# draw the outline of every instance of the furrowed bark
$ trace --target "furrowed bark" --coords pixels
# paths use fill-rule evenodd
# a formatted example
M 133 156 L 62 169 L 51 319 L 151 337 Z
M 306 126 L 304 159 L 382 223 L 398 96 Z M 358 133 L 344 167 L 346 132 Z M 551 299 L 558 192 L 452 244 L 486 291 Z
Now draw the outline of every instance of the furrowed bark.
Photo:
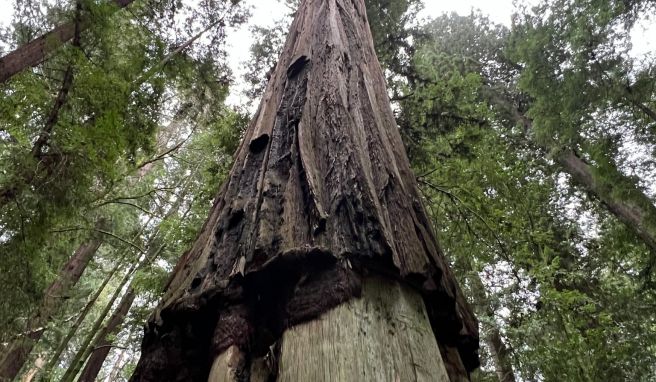
M 75 37 L 76 33 L 76 22 L 72 21 L 61 25 L 49 32 L 17 48 L 0 59 L 0 83 L 4 83 L 16 74 L 30 67 L 36 66 L 45 60 L 48 55 L 67 42 Z M 124 8 L 135 0 L 113 0 L 119 9 Z M 81 20 L 79 31 L 85 30 L 91 24 L 90 20 Z
M 298 10 L 285 47 L 256 114 L 237 153 L 235 163 L 194 246 L 178 263 L 161 303 L 147 325 L 141 357 L 132 381 L 180 380 L 223 380 L 223 376 L 237 373 L 248 381 L 261 374 L 261 361 L 295 325 L 312 324 L 318 318 L 347 308 L 340 305 L 360 296 L 369 277 L 374 274 L 400 283 L 422 297 L 437 348 L 451 349 L 443 362 L 463 365 L 452 369 L 451 379 L 468 379 L 467 371 L 477 367 L 478 326 L 432 233 L 389 103 L 383 74 L 374 52 L 363 0 L 304 0 Z M 395 306 L 401 297 L 391 297 L 383 305 Z M 419 322 L 421 311 L 415 309 L 413 321 Z M 442 363 L 441 357 L 434 357 L 432 368 Z M 380 328 L 394 321 L 389 316 Z
M 88 360 L 77 381 L 80 382 L 91 382 L 95 381 L 97 376 L 101 369 L 105 360 L 111 349 L 112 342 L 110 337 L 118 333 L 134 301 L 136 295 L 134 289 L 130 288 L 123 297 L 115 311 L 112 315 L 108 323 L 99 334 L 98 341 L 94 344 L 94 348 Z
M 14 379 L 27 360 L 32 349 L 42 336 L 46 326 L 59 309 L 71 287 L 77 283 L 89 262 L 102 243 L 101 238 L 93 237 L 78 248 L 61 270 L 57 279 L 46 290 L 43 302 L 29 321 L 27 335 L 16 339 L 3 351 L 0 364 L 0 380 Z

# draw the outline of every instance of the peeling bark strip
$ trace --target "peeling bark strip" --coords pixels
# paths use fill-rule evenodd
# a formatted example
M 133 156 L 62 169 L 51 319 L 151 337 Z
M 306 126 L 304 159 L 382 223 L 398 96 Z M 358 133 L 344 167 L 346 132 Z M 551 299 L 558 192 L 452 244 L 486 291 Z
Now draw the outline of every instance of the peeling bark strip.
M 478 325 L 465 301 L 433 235 L 389 104 L 383 74 L 376 57 L 366 17 L 364 0 L 303 0 L 281 57 L 236 158 L 230 177 L 223 187 L 194 247 L 181 259 L 169 284 L 162 302 L 148 324 L 142 348 L 142 356 L 132 381 L 178 380 L 207 380 L 215 357 L 229 349 L 239 349 L 246 365 L 266 356 L 287 328 L 313 319 L 361 293 L 363 276 L 374 273 L 402 281 L 422 294 L 431 325 L 439 343 L 446 348 L 457 348 L 457 355 L 469 371 L 478 366 Z

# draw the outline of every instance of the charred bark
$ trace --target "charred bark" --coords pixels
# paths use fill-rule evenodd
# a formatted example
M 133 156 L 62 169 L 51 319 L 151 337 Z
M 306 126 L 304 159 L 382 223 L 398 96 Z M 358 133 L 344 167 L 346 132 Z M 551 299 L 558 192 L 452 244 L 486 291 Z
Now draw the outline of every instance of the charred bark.
M 87 265 L 102 243 L 101 238 L 93 237 L 78 248 L 59 273 L 59 277 L 51 284 L 45 292 L 44 300 L 29 321 L 27 335 L 15 339 L 3 352 L 0 364 L 0 380 L 7 379 L 11 380 L 16 376 L 27 360 L 32 349 L 42 336 L 46 326 L 59 309 L 71 287 L 75 285 L 80 278 Z
M 430 323 L 439 345 L 457 349 L 455 358 L 462 359 L 464 376 L 478 365 L 478 326 L 432 233 L 389 103 L 383 74 L 375 55 L 363 0 L 304 0 L 300 6 L 281 57 L 258 110 L 237 153 L 235 163 L 193 248 L 180 260 L 161 303 L 148 324 L 134 381 L 177 380 L 207 380 L 216 356 L 229 350 L 236 357 L 230 365 L 247 370 L 253 362 L 266 356 L 287 329 L 312 320 L 361 294 L 364 277 L 375 274 L 403 282 L 423 297 Z
M 75 37 L 81 31 L 87 28 L 90 24 L 89 20 L 82 20 L 81 24 L 73 21 L 60 25 L 51 31 L 17 48 L 0 59 L 0 83 L 4 83 L 16 74 L 30 67 L 36 66 L 45 60 L 48 55 L 67 42 Z M 135 0 L 112 0 L 119 9 L 125 7 Z

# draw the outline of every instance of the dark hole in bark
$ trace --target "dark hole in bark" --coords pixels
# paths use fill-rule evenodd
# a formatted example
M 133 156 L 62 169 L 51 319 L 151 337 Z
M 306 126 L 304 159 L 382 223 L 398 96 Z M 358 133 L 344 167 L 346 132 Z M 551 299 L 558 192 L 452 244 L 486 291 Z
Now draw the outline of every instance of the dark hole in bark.
M 228 224 L 228 229 L 231 229 L 237 226 L 244 216 L 244 212 L 242 208 L 237 210 L 233 211 L 229 219 Z
M 255 139 L 250 142 L 249 148 L 251 152 L 256 154 L 260 152 L 265 149 L 269 141 L 269 135 L 267 134 L 262 134 L 262 135 Z
M 287 77 L 291 79 L 292 78 L 299 74 L 301 71 L 310 60 L 307 56 L 303 55 L 298 58 L 288 67 L 287 72 Z

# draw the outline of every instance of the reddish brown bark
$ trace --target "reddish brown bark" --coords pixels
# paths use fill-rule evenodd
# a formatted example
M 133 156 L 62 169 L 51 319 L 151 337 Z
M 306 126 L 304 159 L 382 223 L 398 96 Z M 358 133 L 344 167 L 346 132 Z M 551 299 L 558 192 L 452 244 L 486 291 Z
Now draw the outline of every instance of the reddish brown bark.
M 5 82 L 14 75 L 30 67 L 36 66 L 45 60 L 49 54 L 74 37 L 76 33 L 76 22 L 72 21 L 67 23 L 60 25 L 51 31 L 17 48 L 0 59 L 0 83 Z M 125 7 L 135 0 L 113 0 L 119 9 Z M 84 21 L 80 25 L 82 31 L 90 25 L 89 21 Z
M 361 293 L 362 277 L 374 273 L 403 281 L 422 293 L 438 342 L 454 349 L 468 371 L 478 366 L 478 325 L 463 297 L 432 232 L 389 103 L 384 76 L 375 55 L 363 0 L 304 0 L 300 6 L 281 57 L 257 113 L 247 131 L 228 180 L 220 192 L 195 245 L 177 266 L 162 303 L 149 322 L 133 381 L 180 380 L 207 380 L 212 359 L 227 349 L 237 345 L 249 360 L 265 355 L 286 328 L 312 319 Z
M 99 341 L 94 344 L 94 349 L 87 361 L 85 366 L 80 375 L 77 382 L 91 382 L 95 381 L 97 376 L 101 369 L 106 358 L 111 350 L 112 342 L 111 337 L 119 331 L 135 299 L 135 293 L 134 289 L 130 288 L 123 297 L 106 325 L 99 334 Z
M 43 302 L 34 315 L 29 319 L 28 334 L 17 339 L 7 346 L 0 357 L 0 379 L 14 379 L 27 360 L 32 349 L 44 333 L 45 327 L 60 307 L 71 287 L 77 283 L 89 262 L 102 243 L 100 238 L 92 238 L 79 247 L 61 270 L 57 279 L 46 290 Z

